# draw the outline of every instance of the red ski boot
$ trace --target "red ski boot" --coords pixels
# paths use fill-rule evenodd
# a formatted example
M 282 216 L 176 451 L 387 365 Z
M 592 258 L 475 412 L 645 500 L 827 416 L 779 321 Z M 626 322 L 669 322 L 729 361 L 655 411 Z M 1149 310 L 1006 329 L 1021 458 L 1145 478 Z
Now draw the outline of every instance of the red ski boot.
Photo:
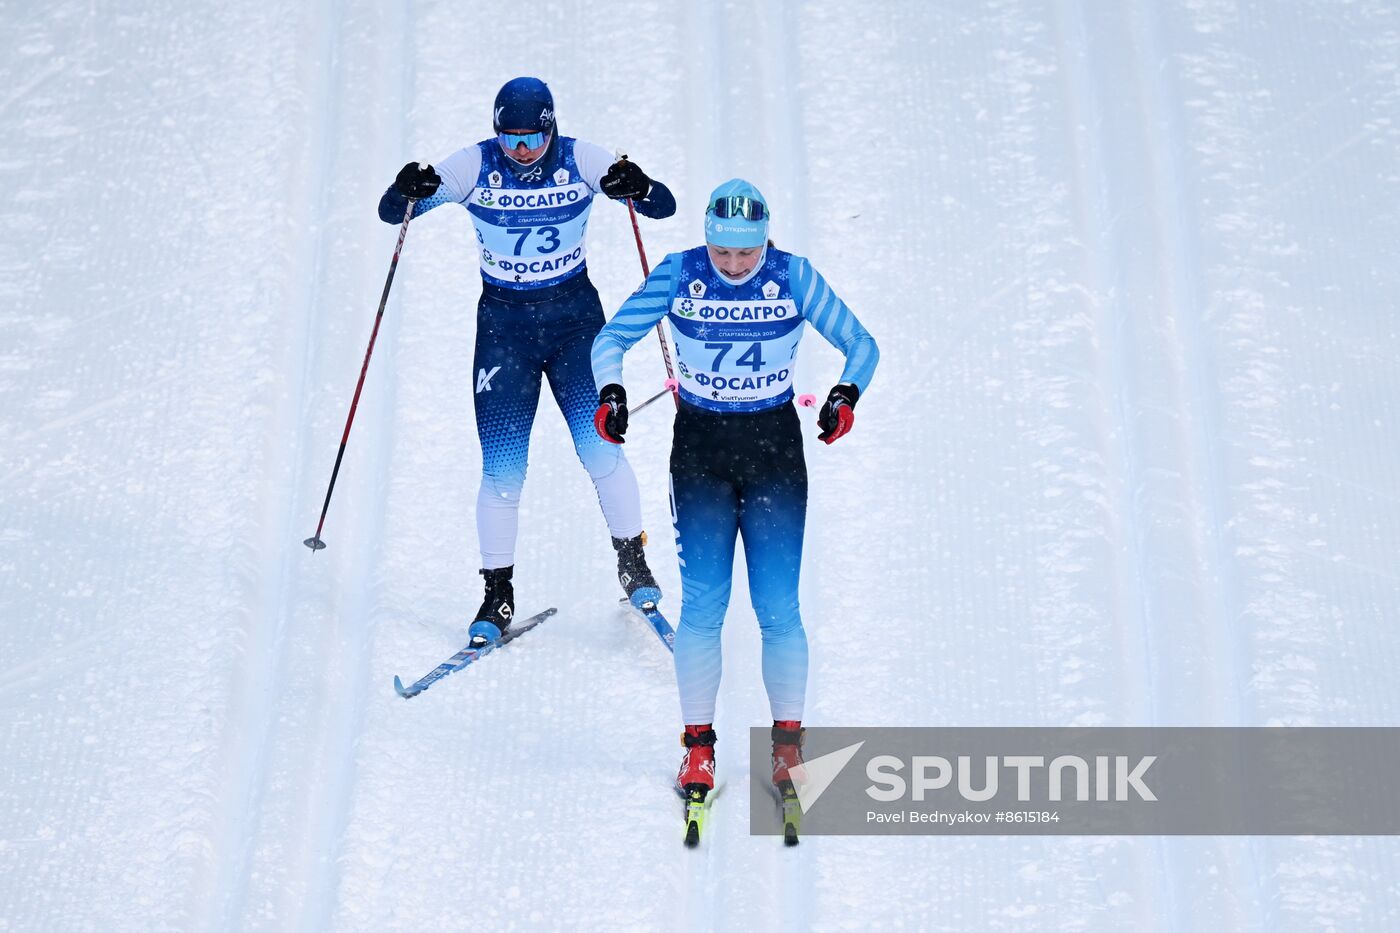
M 715 770 L 714 747 L 716 736 L 711 724 L 687 725 L 681 739 L 686 751 L 683 757 L 677 777 L 677 786 L 682 795 L 697 790 L 707 794 L 713 789 L 715 781 Z
M 715 774 L 714 745 L 716 737 L 711 724 L 686 725 L 681 740 L 686 750 L 676 780 L 677 791 L 684 797 L 686 805 L 685 819 L 686 823 L 685 846 L 692 847 L 698 846 L 703 828 L 707 797 L 715 786 Z
M 803 762 L 801 748 L 804 733 L 799 720 L 774 721 L 772 729 L 772 779 L 778 795 L 782 809 L 784 828 L 784 841 L 786 845 L 796 845 L 799 839 L 801 810 L 791 771 L 800 768 Z
M 790 770 L 802 764 L 801 747 L 804 732 L 799 721 L 774 721 L 771 734 L 773 744 L 772 749 L 773 783 L 781 793 L 794 789 Z

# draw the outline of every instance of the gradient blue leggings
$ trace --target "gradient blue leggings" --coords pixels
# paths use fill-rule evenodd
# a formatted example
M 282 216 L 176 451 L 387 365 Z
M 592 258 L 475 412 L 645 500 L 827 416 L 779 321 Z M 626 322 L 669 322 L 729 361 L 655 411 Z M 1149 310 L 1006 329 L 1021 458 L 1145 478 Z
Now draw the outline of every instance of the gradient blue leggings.
M 530 437 L 543 377 L 548 379 L 552 393 L 567 422 L 578 457 L 593 480 L 610 533 L 613 537 L 630 538 L 643 531 L 636 478 L 620 447 L 603 442 L 592 425 L 597 399 L 590 358 L 592 342 L 605 322 L 597 291 L 585 275 L 565 290 L 552 289 L 548 300 L 535 302 L 506 301 L 484 292 L 479 303 L 473 377 L 475 418 L 482 452 L 483 474 L 477 502 L 477 522 L 483 568 L 510 567 L 514 562 L 520 497 L 526 473 Z
M 802 719 L 808 664 L 807 641 L 800 617 L 798 592 L 807 495 L 807 478 L 797 413 L 791 403 L 757 414 L 712 414 L 682 403 L 676 419 L 670 467 L 672 515 L 676 530 L 683 589 L 681 616 L 673 648 L 684 724 L 712 724 L 721 672 L 721 630 L 730 595 L 736 538 L 742 534 L 752 604 L 761 629 L 763 678 L 774 720 Z

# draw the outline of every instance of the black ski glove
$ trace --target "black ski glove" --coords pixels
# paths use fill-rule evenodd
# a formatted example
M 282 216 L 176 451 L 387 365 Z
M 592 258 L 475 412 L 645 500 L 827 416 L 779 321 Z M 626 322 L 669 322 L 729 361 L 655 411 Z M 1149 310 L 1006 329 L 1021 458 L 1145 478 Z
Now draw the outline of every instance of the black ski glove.
M 395 190 L 406 198 L 419 200 L 431 197 L 437 190 L 441 182 L 441 178 L 431 165 L 425 163 L 409 162 L 399 171 L 394 184 Z
M 853 409 L 860 394 L 858 388 L 852 384 L 838 384 L 832 388 L 818 415 L 818 426 L 823 429 L 818 439 L 829 445 L 850 431 L 854 422 Z
M 624 436 L 628 425 L 628 413 L 625 388 L 617 384 L 608 384 L 599 391 L 599 406 L 595 413 L 594 423 L 597 433 L 606 441 L 616 444 L 625 444 Z
M 600 182 L 602 193 L 613 199 L 644 199 L 650 192 L 651 182 L 647 175 L 634 163 L 623 158 L 611 166 Z

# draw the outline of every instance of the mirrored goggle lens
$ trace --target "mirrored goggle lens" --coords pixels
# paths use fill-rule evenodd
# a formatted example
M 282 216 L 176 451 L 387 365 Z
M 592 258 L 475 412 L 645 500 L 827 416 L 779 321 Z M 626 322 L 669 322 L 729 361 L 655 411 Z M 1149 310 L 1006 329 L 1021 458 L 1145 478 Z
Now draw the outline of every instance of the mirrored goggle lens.
M 715 216 L 722 219 L 734 217 L 740 217 L 753 221 L 762 221 L 766 215 L 765 205 L 759 200 L 744 196 L 731 196 L 717 199 L 713 204 L 711 209 Z
M 544 145 L 548 135 L 544 132 L 534 132 L 536 133 L 522 134 L 499 133 L 498 138 L 503 146 L 509 150 L 513 150 L 523 142 L 528 149 L 534 149 Z

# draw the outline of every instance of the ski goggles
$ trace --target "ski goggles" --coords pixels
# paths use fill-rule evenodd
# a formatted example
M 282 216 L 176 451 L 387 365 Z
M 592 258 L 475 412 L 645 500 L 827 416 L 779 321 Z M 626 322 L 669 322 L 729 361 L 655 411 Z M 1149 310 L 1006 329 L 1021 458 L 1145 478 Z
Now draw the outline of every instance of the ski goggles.
M 514 151 L 522 142 L 530 151 L 544 145 L 548 138 L 548 133 L 540 131 L 523 134 L 503 132 L 498 133 L 498 139 L 503 147 L 508 151 Z
M 719 218 L 724 219 L 739 217 L 752 221 L 763 221 L 767 215 L 766 207 L 762 201 L 746 196 L 729 196 L 716 199 L 710 207 L 710 212 Z

